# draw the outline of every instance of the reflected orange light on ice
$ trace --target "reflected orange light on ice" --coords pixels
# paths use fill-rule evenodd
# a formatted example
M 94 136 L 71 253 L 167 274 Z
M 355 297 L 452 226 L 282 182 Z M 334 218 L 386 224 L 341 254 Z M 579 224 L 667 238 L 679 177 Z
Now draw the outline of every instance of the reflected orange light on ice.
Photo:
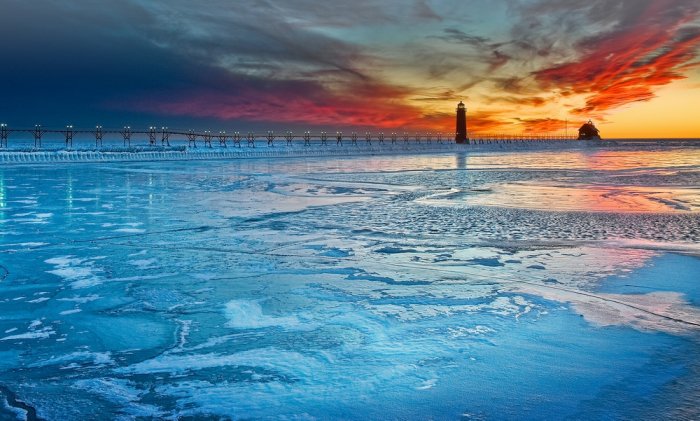
M 609 171 L 636 169 L 660 169 L 665 168 L 672 171 L 674 167 L 696 166 L 700 165 L 700 149 L 696 148 L 692 149 L 686 148 L 682 149 L 665 149 L 641 151 L 603 151 L 596 149 L 577 151 L 553 151 L 521 152 L 506 154 L 482 154 L 478 155 L 470 154 L 468 158 L 467 166 L 471 168 L 494 168 L 501 167 L 531 169 L 583 169 Z
M 433 198 L 428 200 L 437 205 L 467 205 L 508 207 L 543 210 L 604 212 L 650 212 L 667 213 L 700 211 L 700 189 L 672 186 L 666 178 L 659 186 L 647 185 L 652 177 L 672 175 L 682 171 L 693 171 L 700 163 L 700 149 L 676 149 L 625 151 L 615 151 L 588 150 L 578 151 L 468 155 L 464 167 L 471 169 L 488 169 L 495 170 L 500 168 L 530 170 L 555 170 L 553 178 L 545 183 L 520 182 L 493 185 L 488 193 L 457 195 L 450 198 Z M 602 175 L 589 182 L 588 171 L 602 171 Z
M 610 212 L 635 212 L 642 213 L 647 212 L 666 213 L 696 211 L 700 210 L 700 192 L 693 189 L 675 189 L 669 188 L 668 191 L 654 187 L 604 186 L 581 185 L 569 187 L 553 185 L 538 185 L 524 183 L 502 185 L 495 189 L 493 193 L 474 197 L 470 200 L 471 204 L 489 206 L 511 207 L 531 209 L 567 211 Z
M 638 168 L 663 168 L 685 166 L 696 166 L 700 165 L 700 149 L 695 148 L 693 149 L 685 148 L 683 149 L 672 149 L 641 151 L 602 151 L 589 154 L 582 154 L 582 160 L 585 161 L 585 167 L 594 170 L 624 170 Z

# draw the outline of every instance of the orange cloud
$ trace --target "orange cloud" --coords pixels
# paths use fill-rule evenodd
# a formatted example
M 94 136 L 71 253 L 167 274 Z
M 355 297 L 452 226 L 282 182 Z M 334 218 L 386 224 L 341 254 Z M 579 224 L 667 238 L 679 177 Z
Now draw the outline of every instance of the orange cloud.
M 584 106 L 575 110 L 578 115 L 597 115 L 608 110 L 636 101 L 647 101 L 655 97 L 654 89 L 686 77 L 683 73 L 700 64 L 694 61 L 700 41 L 700 28 L 688 26 L 697 16 L 681 16 L 670 22 L 663 21 L 664 11 L 673 4 L 673 0 L 652 1 L 633 25 L 584 41 L 580 45 L 584 52 L 578 60 L 541 70 L 534 73 L 536 79 L 544 89 L 558 88 L 571 93 L 588 95 Z
M 576 128 L 574 123 L 568 122 L 564 120 L 548 118 L 536 118 L 532 119 L 519 119 L 519 122 L 525 132 L 543 133 L 562 132 L 568 127 L 571 131 L 572 134 Z

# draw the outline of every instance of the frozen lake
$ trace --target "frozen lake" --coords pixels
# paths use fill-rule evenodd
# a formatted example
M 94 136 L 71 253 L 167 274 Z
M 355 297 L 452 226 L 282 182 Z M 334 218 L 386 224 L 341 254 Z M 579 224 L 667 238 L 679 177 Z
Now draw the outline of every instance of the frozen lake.
M 31 165 L 2 165 L 0 173 L 0 419 L 252 419 L 651 419 L 698 419 L 700 411 L 700 148 L 646 148 L 484 153 L 439 153 L 403 156 Z

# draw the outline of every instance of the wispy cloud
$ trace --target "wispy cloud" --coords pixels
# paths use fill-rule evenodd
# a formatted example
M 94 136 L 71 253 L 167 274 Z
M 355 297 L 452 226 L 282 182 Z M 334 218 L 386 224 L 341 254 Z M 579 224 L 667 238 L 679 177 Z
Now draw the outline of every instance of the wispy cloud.
M 586 37 L 576 44 L 581 54 L 575 59 L 534 72 L 534 76 L 543 89 L 560 89 L 569 93 L 586 95 L 585 105 L 573 111 L 579 115 L 600 115 L 604 112 L 629 103 L 649 100 L 655 97 L 655 90 L 659 87 L 686 77 L 687 70 L 698 65 L 697 55 L 700 44 L 700 27 L 696 25 L 700 12 L 697 7 L 690 9 L 688 2 L 669 0 L 658 0 L 651 2 L 640 2 L 623 15 L 627 19 L 622 19 L 608 31 L 592 37 Z

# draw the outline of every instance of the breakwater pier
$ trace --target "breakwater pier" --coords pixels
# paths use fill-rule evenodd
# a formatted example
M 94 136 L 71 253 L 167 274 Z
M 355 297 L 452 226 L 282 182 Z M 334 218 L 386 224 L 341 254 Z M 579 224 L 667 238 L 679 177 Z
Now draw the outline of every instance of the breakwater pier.
M 243 132 L 182 130 L 151 126 L 145 129 L 136 129 L 126 125 L 120 129 L 110 129 L 99 126 L 89 129 L 80 129 L 70 126 L 59 129 L 50 129 L 37 125 L 33 128 L 12 128 L 5 124 L 0 124 L 0 163 L 94 162 L 227 159 L 287 157 L 386 155 L 509 149 L 526 150 L 584 146 L 582 142 L 570 136 L 528 134 L 524 135 L 486 134 L 473 133 L 465 143 L 456 142 L 454 133 L 436 133 L 401 130 L 378 132 L 305 131 L 300 133 L 267 131 L 261 132 Z
M 212 148 L 215 144 L 221 147 L 240 147 L 244 145 L 255 148 L 261 141 L 272 147 L 282 142 L 288 146 L 296 144 L 307 146 L 317 145 L 326 146 L 333 143 L 339 147 L 345 144 L 356 145 L 363 143 L 369 145 L 375 144 L 444 143 L 454 143 L 456 133 L 428 132 L 407 131 L 403 130 L 382 132 L 357 132 L 327 131 L 295 133 L 291 131 L 281 132 L 269 131 L 261 132 L 243 132 L 179 130 L 166 127 L 151 126 L 146 129 L 135 129 L 130 126 L 125 126 L 120 129 L 107 129 L 100 125 L 90 129 L 78 129 L 71 125 L 58 129 L 45 128 L 40 125 L 30 128 L 12 128 L 3 122 L 0 126 L 0 148 L 10 149 L 14 146 L 29 147 L 39 150 L 44 148 L 44 142 L 50 138 L 54 147 L 62 141 L 64 149 L 71 149 L 78 138 L 82 139 L 86 147 L 88 141 L 93 141 L 96 149 L 108 146 L 132 147 L 132 143 L 150 147 L 170 147 L 175 144 L 183 144 L 194 149 L 199 146 Z M 576 136 L 545 134 L 483 134 L 475 133 L 463 143 L 468 144 L 526 143 L 549 141 L 576 140 Z

